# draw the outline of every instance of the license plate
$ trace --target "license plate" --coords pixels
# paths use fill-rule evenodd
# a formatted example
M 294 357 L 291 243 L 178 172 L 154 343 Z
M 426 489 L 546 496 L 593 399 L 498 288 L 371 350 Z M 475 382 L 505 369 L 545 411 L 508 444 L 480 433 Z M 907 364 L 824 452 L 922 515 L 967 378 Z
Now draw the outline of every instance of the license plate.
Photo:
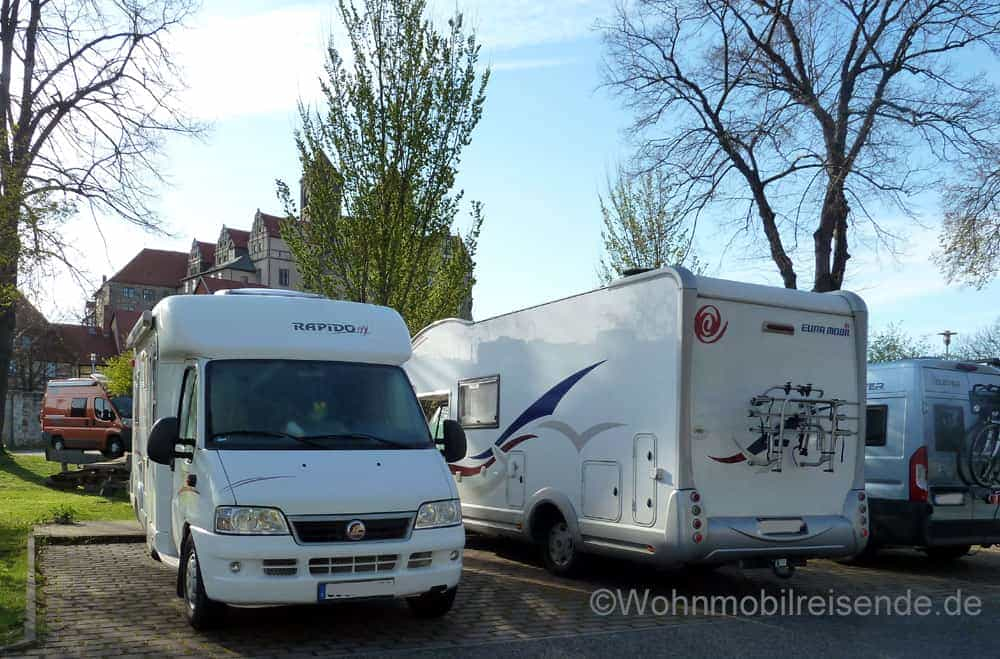
M 802 532 L 804 524 L 801 519 L 762 519 L 758 521 L 758 529 L 761 534 L 767 535 L 790 534 L 798 534 Z
M 394 578 L 363 580 L 328 583 L 320 583 L 318 587 L 318 600 L 323 601 L 346 599 L 386 596 L 393 596 L 394 586 Z

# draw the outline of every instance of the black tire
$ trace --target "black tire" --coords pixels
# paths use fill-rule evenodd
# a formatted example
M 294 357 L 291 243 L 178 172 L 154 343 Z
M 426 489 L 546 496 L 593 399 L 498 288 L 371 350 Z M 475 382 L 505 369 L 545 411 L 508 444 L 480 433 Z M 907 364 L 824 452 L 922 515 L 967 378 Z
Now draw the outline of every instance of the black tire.
M 56 451 L 60 451 L 65 450 L 65 443 L 62 437 L 53 437 L 51 444 L 52 448 Z
M 451 609 L 454 603 L 457 592 L 457 586 L 444 591 L 432 592 L 415 597 L 408 598 L 407 603 L 413 615 L 418 618 L 425 619 L 439 618 L 447 614 Z
M 201 631 L 213 628 L 221 621 L 226 605 L 209 599 L 205 591 L 193 539 L 189 535 L 185 540 L 182 551 L 180 565 L 178 572 L 178 590 L 184 600 L 185 615 L 190 625 L 195 629 Z M 191 567 L 194 573 L 189 578 Z
M 956 546 L 926 547 L 924 551 L 927 553 L 929 559 L 935 562 L 949 562 L 957 560 L 967 555 L 971 549 L 971 545 L 958 545 Z
M 542 536 L 541 548 L 543 561 L 547 570 L 556 576 L 571 577 L 579 572 L 583 562 L 583 558 L 576 545 L 574 537 L 562 515 L 552 517 Z
M 107 440 L 106 449 L 101 453 L 107 458 L 114 459 L 124 455 L 124 444 L 121 438 L 117 436 L 112 436 Z
M 864 549 L 859 553 L 849 557 L 837 560 L 839 562 L 848 565 L 863 565 L 874 562 L 878 555 L 882 547 L 870 537 Z

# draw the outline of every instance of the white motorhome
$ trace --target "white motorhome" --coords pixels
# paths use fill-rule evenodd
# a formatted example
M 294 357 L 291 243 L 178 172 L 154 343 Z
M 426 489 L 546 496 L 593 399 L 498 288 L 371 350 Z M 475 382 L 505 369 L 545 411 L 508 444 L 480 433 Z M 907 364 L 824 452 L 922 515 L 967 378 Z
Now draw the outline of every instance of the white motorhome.
M 413 356 L 405 365 L 435 434 L 441 432 L 443 419 L 457 420 L 467 432 L 469 451 L 463 459 L 449 463 L 461 496 L 465 528 L 481 533 L 513 536 L 540 544 L 548 569 L 565 575 L 575 569 L 581 553 L 606 553 L 669 565 L 736 563 L 749 567 L 772 567 L 784 577 L 810 557 L 847 556 L 863 550 L 868 535 L 863 470 L 864 415 L 858 415 L 865 388 L 866 309 L 860 297 L 847 292 L 820 294 L 732 282 L 693 275 L 682 268 L 665 268 L 625 277 L 604 288 L 478 322 L 449 319 L 432 324 L 413 337 Z
M 152 556 L 177 570 L 177 588 L 191 624 L 199 629 L 217 622 L 224 605 L 275 605 L 377 597 L 405 597 L 417 616 L 441 616 L 451 607 L 461 572 L 464 535 L 457 493 L 444 459 L 433 443 L 412 388 L 401 366 L 410 357 L 410 337 L 402 318 L 391 309 L 293 293 L 243 289 L 219 296 L 169 296 L 140 318 L 127 339 L 135 351 L 134 392 L 134 438 L 130 495 Z M 450 427 L 444 450 L 464 454 L 464 438 L 457 424 Z

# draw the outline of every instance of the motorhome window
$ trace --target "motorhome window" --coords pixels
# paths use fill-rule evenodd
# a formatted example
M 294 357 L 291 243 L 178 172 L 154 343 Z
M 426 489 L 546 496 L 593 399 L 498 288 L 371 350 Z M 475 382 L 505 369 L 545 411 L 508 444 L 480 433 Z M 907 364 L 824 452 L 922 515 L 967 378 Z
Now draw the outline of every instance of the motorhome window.
M 935 445 L 936 451 L 948 451 L 955 452 L 960 450 L 965 434 L 964 412 L 962 407 L 953 405 L 933 405 Z
M 197 425 L 197 372 L 193 369 L 189 369 L 185 375 L 181 403 L 181 408 L 179 420 L 179 435 L 181 439 L 187 439 L 192 440 L 196 439 Z
M 217 360 L 209 363 L 206 370 L 207 426 L 207 446 L 220 449 L 387 450 L 432 448 L 428 426 L 409 381 L 401 368 L 395 366 L 342 362 L 286 360 Z
M 887 439 L 887 420 L 888 408 L 884 405 L 877 405 L 875 406 L 868 406 L 866 410 L 866 446 L 885 446 Z
M 432 438 L 436 441 L 440 441 L 444 439 L 444 421 L 448 419 L 449 409 L 446 404 L 437 407 L 429 422 L 429 426 Z
M 499 375 L 459 382 L 458 410 L 459 422 L 464 428 L 497 428 L 499 424 Z
M 85 417 L 86 415 L 87 398 L 74 398 L 71 400 L 70 413 L 70 417 Z

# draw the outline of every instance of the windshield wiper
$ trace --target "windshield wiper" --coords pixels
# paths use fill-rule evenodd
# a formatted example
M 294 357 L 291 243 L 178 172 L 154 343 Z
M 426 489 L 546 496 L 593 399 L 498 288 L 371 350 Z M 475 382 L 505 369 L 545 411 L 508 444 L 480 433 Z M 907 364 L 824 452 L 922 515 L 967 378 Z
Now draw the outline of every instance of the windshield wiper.
M 316 435 L 303 436 L 302 439 L 307 440 L 334 439 L 363 439 L 385 444 L 399 448 L 408 449 L 417 447 L 371 434 L 355 432 L 348 432 L 346 433 L 336 433 Z
M 311 440 L 321 438 L 319 437 L 304 437 L 282 432 L 265 430 L 230 430 L 213 434 L 209 439 L 214 439 L 231 435 L 256 435 L 268 437 L 290 439 L 317 448 L 325 449 L 327 447 L 319 443 Z

